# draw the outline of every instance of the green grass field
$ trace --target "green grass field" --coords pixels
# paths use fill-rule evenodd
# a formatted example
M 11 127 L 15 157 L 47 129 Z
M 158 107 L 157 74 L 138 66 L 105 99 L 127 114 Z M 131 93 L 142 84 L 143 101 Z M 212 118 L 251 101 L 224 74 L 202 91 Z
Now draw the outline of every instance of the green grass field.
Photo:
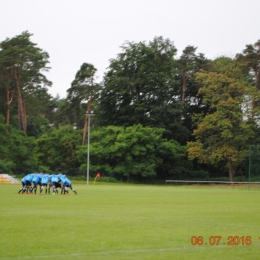
M 74 188 L 78 191 L 78 195 L 73 194 L 64 196 L 56 195 L 21 195 L 17 194 L 20 185 L 0 185 L 0 228 L 0 259 L 10 260 L 23 259 L 56 259 L 93 259 L 98 260 L 135 259 L 224 259 L 259 259 L 260 251 L 260 204 L 260 191 L 256 189 L 248 190 L 244 187 L 217 187 L 169 186 L 102 184 L 98 183 L 95 185 L 75 184 Z M 203 236 L 204 245 L 191 245 L 191 236 Z M 209 237 L 222 236 L 218 245 L 210 245 Z M 227 246 L 228 242 L 233 243 L 231 237 L 238 236 L 240 241 L 234 240 L 237 245 Z M 246 245 L 245 239 L 250 236 L 246 242 L 252 241 L 252 245 Z

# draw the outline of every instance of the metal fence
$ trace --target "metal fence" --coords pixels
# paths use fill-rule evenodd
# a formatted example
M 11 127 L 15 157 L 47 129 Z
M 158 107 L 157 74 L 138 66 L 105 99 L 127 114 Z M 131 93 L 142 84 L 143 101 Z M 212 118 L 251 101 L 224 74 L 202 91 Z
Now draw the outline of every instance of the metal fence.
M 198 181 L 180 180 L 166 180 L 165 183 L 167 184 L 171 184 L 171 183 L 176 185 L 204 185 L 211 186 L 215 185 L 224 186 L 230 186 L 234 188 L 236 186 L 247 186 L 249 191 L 252 186 L 256 186 L 259 191 L 260 186 L 260 182 L 237 182 L 219 181 Z

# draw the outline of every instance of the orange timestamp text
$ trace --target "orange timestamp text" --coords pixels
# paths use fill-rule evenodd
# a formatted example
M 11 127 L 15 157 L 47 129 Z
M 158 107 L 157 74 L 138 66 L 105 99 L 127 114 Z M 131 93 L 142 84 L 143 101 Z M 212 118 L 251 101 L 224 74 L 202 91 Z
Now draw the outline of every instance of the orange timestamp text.
M 221 236 L 211 236 L 208 238 L 204 239 L 204 237 L 202 236 L 192 236 L 191 239 L 191 245 L 196 246 L 208 245 L 213 246 L 223 245 L 232 246 L 236 246 L 240 245 L 244 246 L 248 246 L 252 245 L 252 240 L 251 236 L 228 236 L 226 239 Z

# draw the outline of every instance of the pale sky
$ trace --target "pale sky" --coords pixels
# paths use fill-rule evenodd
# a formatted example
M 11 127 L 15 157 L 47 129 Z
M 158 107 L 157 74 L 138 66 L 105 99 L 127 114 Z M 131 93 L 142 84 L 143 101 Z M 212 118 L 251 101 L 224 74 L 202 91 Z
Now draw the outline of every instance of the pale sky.
M 213 59 L 221 55 L 233 56 L 244 49 L 246 44 L 254 44 L 260 37 L 260 0 L 1 0 L 0 31 L 0 41 L 16 36 L 26 30 L 33 34 L 31 40 L 50 55 L 50 72 L 46 73 L 47 78 L 54 83 L 48 92 L 55 97 L 58 93 L 62 98 L 66 96 L 66 92 L 83 62 L 92 63 L 96 68 L 98 77 L 97 82 L 101 81 L 106 70 L 109 65 L 109 59 L 116 58 L 117 54 L 121 52 L 120 46 L 126 41 L 137 42 L 144 41 L 149 42 L 156 36 L 162 36 L 173 41 L 179 55 L 186 46 L 190 45 L 198 47 L 197 51 L 205 54 L 207 58 Z

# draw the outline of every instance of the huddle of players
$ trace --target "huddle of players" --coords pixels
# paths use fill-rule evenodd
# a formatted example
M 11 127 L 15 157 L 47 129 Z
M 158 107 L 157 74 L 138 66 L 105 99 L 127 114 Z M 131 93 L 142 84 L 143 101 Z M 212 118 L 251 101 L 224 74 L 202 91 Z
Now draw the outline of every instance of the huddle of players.
M 19 195 L 21 192 L 22 194 L 26 193 L 35 194 L 37 193 L 37 186 L 41 187 L 40 188 L 40 194 L 43 194 L 44 187 L 45 189 L 45 194 L 50 194 L 50 190 L 52 187 L 53 194 L 58 194 L 58 189 L 60 186 L 61 190 L 61 195 L 64 194 L 70 194 L 68 188 L 70 188 L 76 195 L 77 193 L 75 189 L 73 189 L 71 181 L 65 176 L 67 175 L 59 174 L 46 174 L 40 173 L 32 173 L 27 175 L 21 180 L 22 184 L 22 188 L 18 191 Z

